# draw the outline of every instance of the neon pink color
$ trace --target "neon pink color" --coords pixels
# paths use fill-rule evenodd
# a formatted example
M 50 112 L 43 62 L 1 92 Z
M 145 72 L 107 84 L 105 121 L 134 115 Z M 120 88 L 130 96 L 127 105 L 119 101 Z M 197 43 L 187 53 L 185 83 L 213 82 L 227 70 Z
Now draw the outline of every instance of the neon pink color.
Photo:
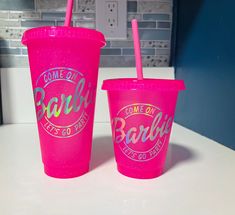
M 66 14 L 64 26 L 70 26 L 71 22 L 72 13 L 73 5 L 73 0 L 67 0 L 67 3 Z
M 133 19 L 132 22 L 132 31 L 134 43 L 135 58 L 136 64 L 137 77 L 140 81 L 141 80 L 143 79 L 142 62 L 141 51 L 140 46 L 140 42 L 138 30 L 138 23 L 136 19 Z
M 89 166 L 91 150 L 95 102 L 98 70 L 100 54 L 100 49 L 105 43 L 104 36 L 100 33 L 96 31 L 83 28 L 59 27 L 41 27 L 25 31 L 21 42 L 28 47 L 29 59 L 34 96 L 41 150 L 45 173 L 50 176 L 58 178 L 68 178 L 80 176 L 89 170 Z
M 124 175 L 134 178 L 146 179 L 150 178 L 154 178 L 161 175 L 163 171 L 174 115 L 178 92 L 185 89 L 184 82 L 179 80 L 142 79 L 144 80 L 132 79 L 112 79 L 103 81 L 102 89 L 107 90 L 108 96 L 111 124 L 115 155 L 118 171 Z

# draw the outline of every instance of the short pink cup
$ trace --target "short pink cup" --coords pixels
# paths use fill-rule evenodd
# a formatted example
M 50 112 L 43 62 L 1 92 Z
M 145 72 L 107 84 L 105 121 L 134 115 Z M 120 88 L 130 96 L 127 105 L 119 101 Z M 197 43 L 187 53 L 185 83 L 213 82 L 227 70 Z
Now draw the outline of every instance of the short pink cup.
M 178 92 L 185 89 L 184 82 L 180 80 L 171 80 L 149 79 L 140 80 L 134 79 L 110 79 L 103 82 L 102 90 L 107 90 L 108 96 L 110 114 L 115 155 L 118 171 L 124 175 L 134 178 L 146 179 L 153 178 L 162 175 L 167 151 L 174 115 L 177 100 Z
M 94 30 L 76 27 L 40 27 L 32 29 L 26 31 L 23 36 L 22 43 L 27 46 L 35 104 L 42 157 L 45 173 L 50 176 L 58 178 L 68 178 L 80 176 L 89 170 L 89 166 L 91 151 L 95 101 L 96 96 L 97 80 L 100 52 L 101 47 L 105 45 L 105 40 L 103 34 Z

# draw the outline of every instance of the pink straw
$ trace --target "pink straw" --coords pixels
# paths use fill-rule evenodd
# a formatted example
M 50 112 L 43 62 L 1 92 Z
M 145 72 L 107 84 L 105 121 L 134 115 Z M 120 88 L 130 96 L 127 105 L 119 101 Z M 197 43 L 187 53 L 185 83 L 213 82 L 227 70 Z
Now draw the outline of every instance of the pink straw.
M 73 5 L 73 0 L 68 0 L 67 3 L 66 14 L 65 23 L 64 21 L 64 26 L 70 26 L 71 22 L 72 13 Z
M 133 19 L 132 22 L 132 29 L 134 44 L 135 58 L 136 62 L 136 66 L 137 76 L 138 80 L 143 80 L 143 76 L 142 63 L 141 51 L 140 46 L 140 42 L 138 30 L 138 23 L 136 19 Z

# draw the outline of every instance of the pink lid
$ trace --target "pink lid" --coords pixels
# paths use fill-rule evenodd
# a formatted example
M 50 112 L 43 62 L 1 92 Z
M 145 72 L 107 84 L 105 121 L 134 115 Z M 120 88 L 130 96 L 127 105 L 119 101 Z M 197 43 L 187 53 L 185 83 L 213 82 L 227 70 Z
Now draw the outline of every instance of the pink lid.
M 120 79 L 112 79 L 104 80 L 103 82 L 102 89 L 105 90 L 111 90 L 109 91 L 116 90 L 173 90 L 171 91 L 180 90 L 185 90 L 184 80 L 178 80 L 158 79 L 146 79 L 140 80 L 133 78 L 122 78 Z
M 22 44 L 27 45 L 29 41 L 31 41 L 41 39 L 55 38 L 62 39 L 60 38 L 78 39 L 82 39 L 89 40 L 93 41 L 97 43 L 102 47 L 106 44 L 106 42 L 103 34 L 102 33 L 95 30 L 79 27 L 56 26 L 55 26 L 47 26 L 43 27 L 33 28 L 25 31 L 22 38 Z

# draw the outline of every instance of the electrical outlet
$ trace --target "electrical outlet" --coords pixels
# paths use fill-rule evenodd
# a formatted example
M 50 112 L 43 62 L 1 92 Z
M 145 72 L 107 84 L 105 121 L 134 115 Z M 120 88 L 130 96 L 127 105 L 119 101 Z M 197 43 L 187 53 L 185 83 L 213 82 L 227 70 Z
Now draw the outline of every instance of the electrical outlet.
M 118 1 L 109 1 L 105 2 L 105 12 L 106 26 L 112 29 L 114 29 L 118 27 Z
M 96 29 L 104 33 L 105 37 L 110 40 L 115 39 L 126 39 L 127 37 L 127 0 L 96 0 Z

